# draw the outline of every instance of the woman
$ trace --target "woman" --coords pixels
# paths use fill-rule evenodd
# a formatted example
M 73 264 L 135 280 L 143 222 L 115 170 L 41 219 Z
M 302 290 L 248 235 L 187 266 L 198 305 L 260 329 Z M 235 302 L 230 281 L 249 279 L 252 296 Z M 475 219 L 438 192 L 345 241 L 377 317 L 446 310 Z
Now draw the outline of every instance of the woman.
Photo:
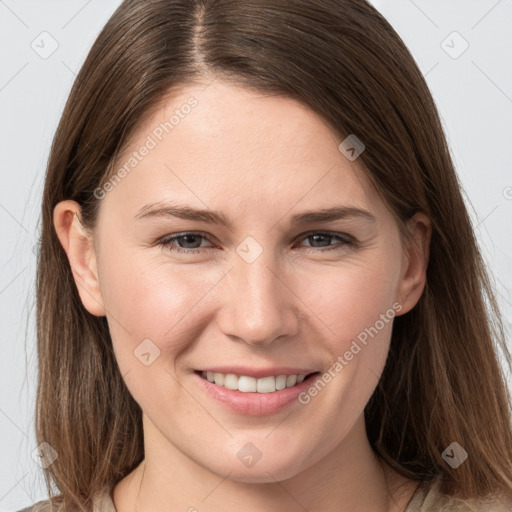
M 378 12 L 363 0 L 127 0 L 118 8 L 97 39 L 75 82 L 53 143 L 43 198 L 43 230 L 38 275 L 38 335 L 39 375 L 36 424 L 50 497 L 53 483 L 61 493 L 50 500 L 54 510 L 151 511 L 395 511 L 510 510 L 512 502 L 512 443 L 509 396 L 496 353 L 506 349 L 499 312 L 468 216 L 435 105 L 419 69 L 398 35 Z M 50 502 L 41 502 L 32 509 L 49 509 Z

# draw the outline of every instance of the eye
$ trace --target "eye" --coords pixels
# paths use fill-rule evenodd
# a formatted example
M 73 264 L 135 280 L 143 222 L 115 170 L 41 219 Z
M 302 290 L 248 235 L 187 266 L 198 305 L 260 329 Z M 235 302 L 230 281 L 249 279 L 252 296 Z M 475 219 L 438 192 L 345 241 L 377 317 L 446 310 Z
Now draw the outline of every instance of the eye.
M 209 240 L 206 236 L 200 233 L 181 233 L 164 238 L 159 244 L 160 245 L 173 251 L 184 253 L 200 253 L 204 250 L 202 248 L 198 249 L 202 240 Z M 180 245 L 176 245 L 177 242 Z
M 321 253 L 330 250 L 342 249 L 346 246 L 351 246 L 356 244 L 352 237 L 342 233 L 322 232 L 311 232 L 301 236 L 303 240 L 308 240 L 314 244 L 308 247 L 312 247 L 317 250 L 320 247 L 327 247 L 327 249 L 320 249 Z M 332 245 L 328 242 L 332 242 L 333 239 L 337 239 L 339 243 L 335 245 Z M 321 245 L 314 245 L 319 244 Z
M 212 246 L 201 246 L 203 241 L 209 241 L 209 239 L 205 234 L 197 232 L 188 232 L 172 235 L 167 237 L 158 242 L 159 245 L 168 249 L 168 250 L 183 253 L 200 253 Z M 355 246 L 355 240 L 351 237 L 343 233 L 321 232 L 312 232 L 302 235 L 301 241 L 310 241 L 309 247 L 313 250 L 323 252 L 330 250 L 341 249 L 347 246 Z M 338 244 L 332 245 L 332 240 L 337 240 Z M 328 247 L 323 249 L 321 247 Z

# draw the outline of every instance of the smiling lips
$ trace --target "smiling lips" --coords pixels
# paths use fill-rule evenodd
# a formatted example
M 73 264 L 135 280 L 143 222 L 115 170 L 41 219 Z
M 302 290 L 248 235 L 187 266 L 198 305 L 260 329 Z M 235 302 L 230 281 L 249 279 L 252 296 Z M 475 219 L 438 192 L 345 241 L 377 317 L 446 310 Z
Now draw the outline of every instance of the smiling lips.
M 210 382 L 231 390 L 237 390 L 246 393 L 252 392 L 261 393 L 270 393 L 292 387 L 300 383 L 305 379 L 306 375 L 302 374 L 297 374 L 270 376 L 259 378 L 246 375 L 237 375 L 233 373 L 207 372 L 202 371 L 201 376 Z
M 252 366 L 229 366 L 204 367 L 194 370 L 195 377 L 203 390 L 212 398 L 223 406 L 239 414 L 253 416 L 266 415 L 276 413 L 295 402 L 298 395 L 310 386 L 314 378 L 321 373 L 316 368 L 300 367 L 278 366 L 263 368 L 256 368 Z
M 298 404 L 297 397 L 309 387 L 315 378 L 321 372 L 304 369 L 279 367 L 265 370 L 257 370 L 249 368 L 217 367 L 194 371 L 194 376 L 200 386 L 207 395 L 222 406 L 233 412 L 246 416 L 259 416 L 277 413 L 286 407 L 294 403 Z

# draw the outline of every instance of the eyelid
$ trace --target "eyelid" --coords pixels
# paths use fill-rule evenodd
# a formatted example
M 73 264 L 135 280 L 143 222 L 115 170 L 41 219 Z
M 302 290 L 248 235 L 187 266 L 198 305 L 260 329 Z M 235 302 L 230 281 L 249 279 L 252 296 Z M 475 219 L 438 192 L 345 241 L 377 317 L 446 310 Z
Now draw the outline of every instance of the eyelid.
M 301 234 L 293 239 L 297 241 L 302 241 L 314 235 L 322 235 L 343 240 L 337 244 L 320 247 L 305 246 L 309 251 L 318 252 L 325 252 L 331 250 L 339 250 L 347 246 L 354 247 L 358 247 L 358 241 L 352 236 L 346 233 L 324 230 L 311 230 Z M 165 249 L 172 246 L 171 242 L 177 239 L 189 235 L 202 237 L 212 244 L 211 235 L 202 231 L 187 231 L 170 234 L 160 239 L 155 243 Z M 215 247 L 183 248 L 175 246 L 169 251 L 183 253 L 196 254 Z M 341 243 L 341 247 L 338 245 Z
M 313 235 L 317 234 L 329 236 L 334 236 L 339 237 L 344 239 L 348 242 L 356 242 L 355 238 L 347 233 L 325 230 L 312 230 L 301 234 L 296 237 L 297 240 L 306 238 Z
M 317 229 L 305 232 L 298 235 L 293 239 L 298 240 L 316 234 L 321 234 L 325 235 L 332 236 L 336 235 L 347 239 L 347 241 L 357 241 L 353 236 L 348 234 L 349 233 L 332 231 L 328 230 Z M 204 237 L 211 242 L 212 235 L 206 232 L 202 231 L 184 231 L 170 234 L 161 238 L 156 242 L 188 235 L 199 235 Z
M 205 238 L 209 242 L 213 244 L 211 235 L 205 232 L 199 231 L 185 231 L 183 232 L 179 232 L 167 235 L 155 241 L 155 245 L 170 245 L 170 242 L 177 239 L 188 235 L 193 236 L 199 236 Z M 190 252 L 206 249 L 212 247 L 203 247 L 205 248 L 189 249 L 183 249 Z

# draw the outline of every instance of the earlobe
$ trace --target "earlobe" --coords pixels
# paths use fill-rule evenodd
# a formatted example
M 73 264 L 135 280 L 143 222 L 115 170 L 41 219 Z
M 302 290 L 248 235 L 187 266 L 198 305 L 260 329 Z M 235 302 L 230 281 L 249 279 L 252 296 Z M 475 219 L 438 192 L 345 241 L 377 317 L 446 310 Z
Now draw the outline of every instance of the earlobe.
M 403 256 L 402 274 L 398 290 L 398 299 L 402 307 L 399 314 L 402 315 L 413 309 L 419 300 L 423 292 L 426 282 L 426 276 L 430 251 L 431 229 L 431 222 L 427 215 L 422 212 L 417 212 L 408 222 L 408 229 L 411 234 L 411 239 L 407 244 Z
M 53 219 L 55 229 L 60 242 L 67 255 L 68 260 L 82 303 L 88 312 L 96 316 L 105 316 L 105 311 L 100 290 L 97 267 L 92 235 L 85 229 L 80 219 L 81 208 L 77 202 L 70 200 L 66 200 L 58 203 L 54 208 Z

